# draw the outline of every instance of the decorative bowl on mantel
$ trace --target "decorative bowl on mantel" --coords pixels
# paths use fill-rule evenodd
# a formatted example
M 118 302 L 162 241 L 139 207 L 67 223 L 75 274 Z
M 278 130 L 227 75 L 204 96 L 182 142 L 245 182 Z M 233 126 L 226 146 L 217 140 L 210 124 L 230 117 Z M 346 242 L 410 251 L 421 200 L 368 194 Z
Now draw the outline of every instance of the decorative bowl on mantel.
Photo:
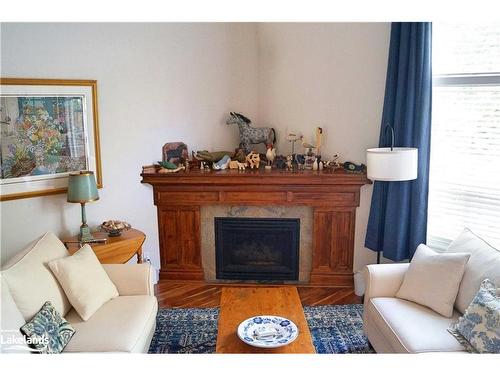
M 109 237 L 116 237 L 121 235 L 121 232 L 127 230 L 131 228 L 130 224 L 126 222 L 117 220 L 109 220 L 104 222 L 100 225 L 100 229 L 105 232 L 107 232 Z

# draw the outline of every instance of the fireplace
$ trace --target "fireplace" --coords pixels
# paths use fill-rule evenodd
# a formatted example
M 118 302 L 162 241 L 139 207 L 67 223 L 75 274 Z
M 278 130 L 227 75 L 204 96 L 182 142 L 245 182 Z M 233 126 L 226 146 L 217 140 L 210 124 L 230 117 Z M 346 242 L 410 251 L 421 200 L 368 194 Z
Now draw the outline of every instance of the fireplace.
M 300 235 L 302 243 L 300 247 L 299 282 L 320 285 L 328 285 L 338 287 L 353 287 L 353 261 L 356 209 L 360 202 L 360 188 L 370 182 L 364 173 L 349 173 L 340 169 L 291 171 L 275 169 L 268 171 L 263 169 L 240 171 L 227 169 L 218 171 L 193 169 L 176 173 L 163 173 L 154 166 L 145 166 L 141 174 L 142 182 L 153 185 L 153 199 L 157 209 L 160 262 L 160 278 L 171 280 L 216 280 L 216 269 L 214 217 L 242 217 L 238 212 L 233 215 L 219 211 L 224 207 L 250 207 L 258 209 L 257 217 L 269 218 L 264 211 L 266 207 L 282 207 L 293 210 L 305 207 L 310 214 L 307 224 L 300 215 L 288 216 L 289 212 L 283 217 L 292 218 L 300 217 Z M 210 217 L 209 212 L 217 213 Z
M 265 281 L 284 280 L 297 281 L 299 272 L 300 219 L 280 218 L 250 218 L 214 217 L 215 239 L 216 273 L 217 279 L 236 280 L 252 280 Z

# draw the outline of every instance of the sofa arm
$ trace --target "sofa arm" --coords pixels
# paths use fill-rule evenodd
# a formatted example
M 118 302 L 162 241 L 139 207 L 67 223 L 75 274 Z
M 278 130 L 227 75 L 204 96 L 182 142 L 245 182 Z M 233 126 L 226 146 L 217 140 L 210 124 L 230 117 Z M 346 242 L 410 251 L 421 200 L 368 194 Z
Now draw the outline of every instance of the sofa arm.
M 123 296 L 138 295 L 147 295 L 154 296 L 154 290 L 151 275 L 152 272 L 150 264 L 146 263 L 142 264 L 104 264 L 102 265 L 107 274 L 118 290 L 119 295 Z
M 393 264 L 379 264 L 367 265 L 364 270 L 364 275 L 366 287 L 365 296 L 365 302 L 368 302 L 371 298 L 380 297 L 394 297 L 403 282 L 404 276 L 410 263 L 395 263 Z

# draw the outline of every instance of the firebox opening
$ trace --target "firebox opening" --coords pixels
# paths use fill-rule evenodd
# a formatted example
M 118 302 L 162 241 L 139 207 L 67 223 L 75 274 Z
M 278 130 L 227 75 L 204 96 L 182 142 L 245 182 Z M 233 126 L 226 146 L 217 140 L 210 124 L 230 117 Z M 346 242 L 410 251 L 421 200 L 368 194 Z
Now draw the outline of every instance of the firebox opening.
M 298 281 L 299 261 L 300 219 L 278 218 L 250 218 L 214 217 L 216 261 L 216 279 L 239 280 L 259 280 L 264 281 L 283 280 Z

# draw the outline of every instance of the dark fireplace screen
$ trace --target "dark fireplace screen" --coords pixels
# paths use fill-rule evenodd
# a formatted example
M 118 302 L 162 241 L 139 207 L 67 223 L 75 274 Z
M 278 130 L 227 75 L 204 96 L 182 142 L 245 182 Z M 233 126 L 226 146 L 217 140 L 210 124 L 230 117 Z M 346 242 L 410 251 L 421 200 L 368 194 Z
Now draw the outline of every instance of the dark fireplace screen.
M 300 219 L 248 218 L 223 218 L 215 217 L 215 224 L 216 274 L 217 279 L 244 280 L 260 280 L 264 281 L 283 280 L 298 280 L 300 229 Z

